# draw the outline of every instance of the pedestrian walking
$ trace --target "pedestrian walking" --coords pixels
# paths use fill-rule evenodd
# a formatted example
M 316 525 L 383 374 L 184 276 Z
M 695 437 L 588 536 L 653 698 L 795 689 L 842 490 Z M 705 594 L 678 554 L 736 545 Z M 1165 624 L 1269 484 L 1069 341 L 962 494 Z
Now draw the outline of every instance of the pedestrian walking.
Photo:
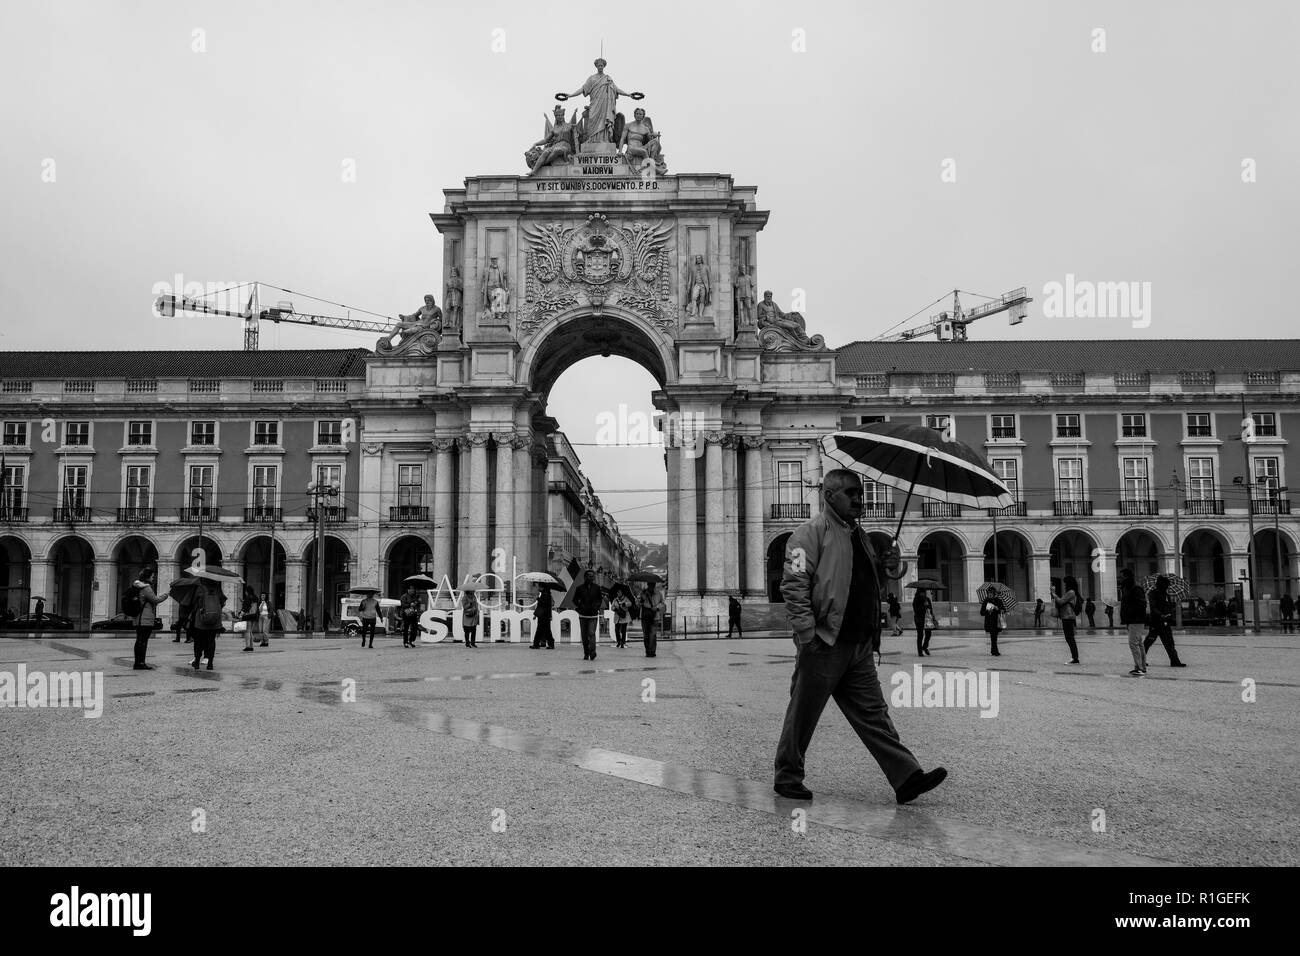
M 401 627 L 404 647 L 415 647 L 419 632 L 419 621 L 422 607 L 419 597 L 413 584 L 409 584 L 400 599 L 400 611 Z
M 223 630 L 223 609 L 229 598 L 217 582 L 200 578 L 187 628 L 193 639 L 195 656 L 191 663 L 195 670 L 199 669 L 202 659 L 206 657 L 208 670 L 213 670 L 217 635 Z
M 1071 654 L 1071 659 L 1067 664 L 1080 664 L 1075 637 L 1077 615 L 1082 605 L 1079 597 L 1077 580 L 1072 576 L 1065 576 L 1062 585 L 1057 587 L 1053 593 L 1054 613 L 1061 621 L 1065 639 Z
M 1227 613 L 1229 626 L 1237 627 L 1238 617 L 1243 615 L 1242 604 L 1238 597 L 1235 595 L 1227 601 Z
M 574 592 L 574 607 L 579 615 L 581 638 L 584 650 L 584 660 L 596 660 L 597 627 L 604 601 L 602 592 L 595 580 L 595 571 L 587 570 L 584 575 L 584 582 Z
M 1093 596 L 1089 596 L 1086 601 L 1084 607 L 1084 612 L 1088 620 L 1090 630 L 1095 630 L 1095 616 L 1096 605 L 1092 597 Z
M 244 637 L 245 643 L 244 652 L 253 652 L 256 635 L 259 612 L 258 607 L 259 600 L 257 592 L 250 585 L 245 584 L 242 591 L 241 602 L 240 620 L 244 623 Z
M 552 633 L 553 598 L 552 589 L 538 584 L 537 604 L 535 610 L 535 629 L 532 643 L 530 647 L 536 649 L 554 649 L 555 645 Z
M 379 602 L 377 596 L 371 592 L 362 596 L 358 606 L 357 614 L 361 625 L 360 633 L 361 639 L 361 646 L 372 648 L 380 612 Z M 367 646 L 367 636 L 370 640 Z
M 615 614 L 615 636 L 617 648 L 626 648 L 627 629 L 631 622 L 632 602 L 624 586 L 620 585 L 616 594 L 610 605 Z
M 665 604 L 663 593 L 657 591 L 655 582 L 648 582 L 642 591 L 638 600 L 645 652 L 645 656 L 649 658 L 657 657 L 657 636 Z
M 258 604 L 258 630 L 260 638 L 260 646 L 269 648 L 269 636 L 271 632 L 270 606 L 267 593 L 263 592 L 260 596 Z
M 1168 577 L 1159 574 L 1156 580 L 1156 588 L 1150 593 L 1149 629 L 1144 642 L 1144 650 L 1148 653 L 1158 637 L 1170 659 L 1170 667 L 1182 667 L 1186 666 L 1180 659 L 1175 646 L 1172 630 L 1174 615 L 1174 603 L 1168 592 L 1170 583 Z
M 1107 600 L 1104 605 L 1106 615 L 1108 622 L 1108 630 L 1114 630 L 1114 605 Z
M 1034 628 L 1041 628 L 1043 625 L 1043 620 L 1045 609 L 1045 604 L 1041 597 L 1037 597 L 1034 614 Z
M 1133 677 L 1145 677 L 1147 672 L 1146 653 L 1143 641 L 1147 603 L 1145 592 L 1138 586 L 1130 569 L 1126 568 L 1120 573 L 1120 607 L 1121 623 L 1127 630 L 1128 642 L 1135 666 L 1128 674 Z
M 893 636 L 900 636 L 903 632 L 901 606 L 897 596 L 891 592 L 886 596 L 888 611 L 888 615 L 893 627 Z
M 729 625 L 727 634 L 727 638 L 731 638 L 733 627 L 738 633 L 738 637 L 743 638 L 743 630 L 741 624 L 742 605 L 736 596 L 729 596 L 728 601 L 728 617 Z
M 480 618 L 480 603 L 474 590 L 463 591 L 459 604 L 462 614 L 462 624 L 464 639 L 464 643 L 467 648 L 477 648 L 476 636 Z
M 932 629 L 931 625 L 934 619 L 932 602 L 926 589 L 918 588 L 912 603 L 915 624 L 917 632 L 917 656 L 932 656 L 928 649 L 929 641 L 932 634 Z
M 45 602 L 43 598 L 38 598 L 35 603 L 33 614 L 33 618 L 38 621 L 39 621 L 44 612 Z
M 989 597 L 982 603 L 981 610 L 984 621 L 984 629 L 989 634 L 991 645 L 991 656 L 1000 656 L 997 644 L 998 636 L 1001 630 L 1001 617 L 1003 610 L 1001 605 L 994 597 Z
M 1294 598 L 1288 592 L 1281 597 L 1279 608 L 1283 633 L 1293 633 L 1294 629 L 1294 619 L 1296 607 Z
M 136 637 L 134 647 L 134 670 L 150 670 L 154 668 L 146 663 L 147 647 L 157 619 L 156 607 L 168 596 L 160 596 L 155 592 L 156 572 L 152 566 L 145 566 L 130 587 L 134 593 L 132 608 L 125 607 L 125 601 L 123 610 L 129 613 L 134 610 Z
M 857 523 L 863 511 L 863 487 L 858 475 L 844 469 L 832 469 L 824 476 L 822 512 L 796 529 L 787 542 L 781 589 L 797 649 L 790 696 L 775 760 L 775 792 L 790 799 L 812 799 L 812 793 L 804 785 L 805 755 L 827 700 L 832 697 L 888 778 L 901 805 L 940 785 L 947 773 L 941 766 L 927 773 L 902 742 L 890 718 L 873 659 L 873 646 L 879 644 L 879 599 L 882 576 L 868 539 Z

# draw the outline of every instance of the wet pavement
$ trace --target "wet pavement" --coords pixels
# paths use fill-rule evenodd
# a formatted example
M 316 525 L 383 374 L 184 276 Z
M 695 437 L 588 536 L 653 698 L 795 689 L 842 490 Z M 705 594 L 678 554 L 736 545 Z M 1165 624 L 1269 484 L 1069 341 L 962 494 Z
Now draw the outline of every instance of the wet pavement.
M 950 779 L 912 804 L 899 808 L 879 769 L 831 703 L 807 756 L 812 803 L 781 799 L 770 790 L 773 754 L 788 693 L 793 647 L 787 638 L 661 642 L 657 658 L 603 644 L 596 662 L 583 662 L 577 644 L 537 651 L 520 644 L 428 645 L 408 651 L 394 638 L 363 650 L 351 640 L 278 640 L 247 655 L 233 637 L 220 639 L 215 671 L 191 669 L 188 644 L 151 643 L 152 672 L 130 670 L 130 639 L 70 636 L 0 641 L 0 670 L 98 670 L 104 672 L 104 716 L 90 721 L 73 709 L 0 709 L 0 764 L 7 779 L 0 798 L 0 864 L 463 863 L 1038 865 L 1289 864 L 1297 862 L 1298 773 L 1294 753 L 1300 698 L 1300 638 L 1206 634 L 1179 639 L 1188 669 L 1162 667 L 1157 646 L 1145 681 L 1127 677 L 1127 642 L 1119 635 L 1083 635 L 1080 667 L 1064 667 L 1063 641 L 1038 635 L 1003 638 L 1001 659 L 990 658 L 979 635 L 946 631 L 923 660 L 909 653 L 908 637 L 886 637 L 881 676 L 887 696 L 900 680 L 997 674 L 996 716 L 982 717 L 975 702 L 912 699 L 890 709 L 901 736 L 925 766 L 946 765 Z

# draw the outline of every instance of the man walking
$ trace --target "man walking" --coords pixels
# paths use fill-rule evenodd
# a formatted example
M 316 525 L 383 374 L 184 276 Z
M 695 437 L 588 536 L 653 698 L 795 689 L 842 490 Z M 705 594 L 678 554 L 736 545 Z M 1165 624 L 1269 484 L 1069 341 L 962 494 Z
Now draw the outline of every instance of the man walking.
M 1126 568 L 1120 573 L 1120 606 L 1121 624 L 1127 628 L 1128 642 L 1135 666 L 1128 674 L 1132 677 L 1146 677 L 1147 669 L 1145 647 L 1143 641 L 1143 630 L 1146 619 L 1146 596 L 1142 589 L 1135 582 L 1133 572 Z
M 419 620 L 422 610 L 420 599 L 413 584 L 409 584 L 400 599 L 401 625 L 404 647 L 415 647 L 419 636 Z
M 901 741 L 891 721 L 872 657 L 873 646 L 880 640 L 880 579 L 871 547 L 857 521 L 863 510 L 863 486 L 856 473 L 836 468 L 825 475 L 822 492 L 824 503 L 821 513 L 799 527 L 789 538 L 781 587 L 797 650 L 790 697 L 775 760 L 775 793 L 791 799 L 812 799 L 812 794 L 803 784 L 805 755 L 826 702 L 832 697 L 895 788 L 897 803 L 906 803 L 939 785 L 947 775 L 942 766 L 926 773 Z
M 1090 630 L 1095 630 L 1095 614 L 1096 606 L 1093 599 L 1090 595 L 1086 601 L 1084 607 L 1084 611 L 1088 621 Z
M 1293 633 L 1293 624 L 1295 609 L 1295 602 L 1292 596 L 1288 592 L 1280 598 L 1280 612 L 1282 628 L 1283 633 Z
M 1150 597 L 1150 619 L 1149 630 L 1144 643 L 1144 650 L 1149 651 L 1158 636 L 1167 653 L 1172 667 L 1182 667 L 1187 666 L 1180 661 L 1174 642 L 1172 631 L 1172 624 L 1174 613 L 1174 604 L 1168 593 L 1169 579 L 1163 575 L 1158 575 L 1156 586 Z
M 587 570 L 584 576 L 584 583 L 577 588 L 574 595 L 574 606 L 580 616 L 580 628 L 585 660 L 596 660 L 597 627 L 603 603 L 603 595 L 599 586 L 595 581 L 595 571 Z
M 743 630 L 741 626 L 741 612 L 742 610 L 740 602 L 735 596 L 729 596 L 728 601 L 728 616 L 729 626 L 727 634 L 727 638 L 731 638 L 733 629 L 737 632 L 739 637 L 743 638 Z
M 657 636 L 665 605 L 664 593 L 657 591 L 655 583 L 651 581 L 645 587 L 639 596 L 638 603 L 643 634 L 643 643 L 646 658 L 655 658 L 657 651 Z
M 887 596 L 888 615 L 893 627 L 893 636 L 899 636 L 903 634 L 903 629 L 901 619 L 901 606 L 897 596 L 890 591 Z

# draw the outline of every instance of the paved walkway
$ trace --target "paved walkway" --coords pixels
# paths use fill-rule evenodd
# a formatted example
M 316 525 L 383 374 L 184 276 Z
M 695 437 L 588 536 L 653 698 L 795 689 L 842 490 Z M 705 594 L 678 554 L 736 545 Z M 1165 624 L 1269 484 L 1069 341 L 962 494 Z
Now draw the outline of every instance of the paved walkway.
M 1017 865 L 1296 864 L 1299 780 L 1294 754 L 1300 685 L 1300 638 L 1206 634 L 1179 639 L 1188 669 L 1169 669 L 1156 646 L 1148 680 L 1126 678 L 1126 642 L 1118 636 L 1083 637 L 1081 667 L 1067 667 L 1060 638 L 1010 637 L 995 662 L 976 633 L 942 632 L 925 660 L 908 653 L 908 637 L 886 637 L 881 676 L 888 694 L 893 674 L 998 670 L 998 716 L 983 719 L 975 707 L 895 707 L 894 723 L 925 766 L 947 765 L 950 780 L 912 805 L 898 808 L 881 773 L 832 704 L 808 755 L 811 805 L 779 799 L 770 790 L 772 756 L 787 694 L 793 649 L 789 639 L 664 642 L 656 659 L 602 645 L 597 662 L 583 663 L 578 645 L 536 652 L 523 645 L 433 645 L 407 651 L 393 638 L 363 650 L 350 640 L 278 640 L 248 655 L 233 638 L 221 638 L 215 671 L 190 669 L 188 645 L 154 641 L 151 673 L 130 670 L 130 639 L 95 636 L 0 641 L 0 671 L 93 669 L 105 672 L 105 715 L 89 721 L 73 710 L 0 709 L 0 763 L 8 780 L 0 799 L 1 864 L 194 863 L 635 863 Z M 1244 703 L 1242 681 L 1254 682 L 1256 701 Z

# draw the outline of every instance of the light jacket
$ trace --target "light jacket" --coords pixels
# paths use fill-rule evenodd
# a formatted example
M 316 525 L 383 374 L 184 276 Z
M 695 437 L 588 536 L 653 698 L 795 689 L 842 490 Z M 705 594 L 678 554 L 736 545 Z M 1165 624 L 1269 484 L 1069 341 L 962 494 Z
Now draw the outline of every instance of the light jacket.
M 156 607 L 167 597 L 159 597 L 152 587 L 140 580 L 135 580 L 132 586 L 138 589 L 142 607 L 141 613 L 136 617 L 136 627 L 153 627 L 157 617 Z
M 828 508 L 797 528 L 788 539 L 781 588 L 789 621 L 799 645 L 810 643 L 816 635 L 832 647 L 836 642 L 848 603 L 853 564 L 852 534 L 858 534 L 866 553 L 875 566 L 877 584 L 884 579 L 883 571 L 865 532 L 856 525 L 851 526 Z M 873 638 L 880 632 L 879 620 L 868 622 Z

